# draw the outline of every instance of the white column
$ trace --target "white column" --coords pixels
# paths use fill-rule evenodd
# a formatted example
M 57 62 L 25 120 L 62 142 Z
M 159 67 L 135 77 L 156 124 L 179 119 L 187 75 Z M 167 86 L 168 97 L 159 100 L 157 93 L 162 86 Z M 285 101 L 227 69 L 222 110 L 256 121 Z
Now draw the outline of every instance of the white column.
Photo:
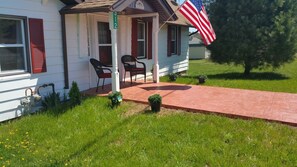
M 109 26 L 111 31 L 112 43 L 112 92 L 115 92 L 120 91 L 119 73 L 118 70 L 118 62 L 117 57 L 118 59 L 117 46 L 117 26 L 115 29 L 114 24 L 114 19 L 113 12 L 109 12 Z M 117 20 L 116 21 L 117 23 Z
M 154 63 L 154 69 L 153 80 L 155 83 L 159 83 L 159 72 L 158 55 L 158 41 L 159 25 L 159 16 L 157 13 L 157 15 L 153 17 L 153 33 L 154 31 L 153 40 L 153 47 Z

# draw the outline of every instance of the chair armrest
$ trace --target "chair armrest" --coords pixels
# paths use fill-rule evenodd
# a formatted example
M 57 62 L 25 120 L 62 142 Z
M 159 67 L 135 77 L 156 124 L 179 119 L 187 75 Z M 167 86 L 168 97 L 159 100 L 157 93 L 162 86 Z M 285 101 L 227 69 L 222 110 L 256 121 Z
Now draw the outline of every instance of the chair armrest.
M 112 70 L 108 68 L 101 68 L 102 70 L 106 70 L 110 72 L 111 74 L 112 72 Z
M 145 63 L 141 62 L 137 60 L 136 61 L 137 63 L 142 64 L 145 69 L 146 69 L 146 67 Z
M 112 68 L 112 65 L 102 65 L 102 67 L 105 67 Z

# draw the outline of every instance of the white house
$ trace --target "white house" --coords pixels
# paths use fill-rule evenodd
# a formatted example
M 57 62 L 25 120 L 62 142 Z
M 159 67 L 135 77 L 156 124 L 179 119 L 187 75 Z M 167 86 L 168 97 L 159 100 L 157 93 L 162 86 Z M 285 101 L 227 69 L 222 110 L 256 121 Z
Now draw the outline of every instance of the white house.
M 71 82 L 75 80 L 82 91 L 96 86 L 97 77 L 89 62 L 89 58 L 94 58 L 114 66 L 113 79 L 106 82 L 106 84 L 111 83 L 116 86 L 123 77 L 124 70 L 119 58 L 126 54 L 135 56 L 147 64 L 147 76 L 151 75 L 151 67 L 155 67 L 154 81 L 158 81 L 159 76 L 165 75 L 171 72 L 179 72 L 188 70 L 188 32 L 189 24 L 180 16 L 179 12 L 174 13 L 177 7 L 169 0 L 47 0 L 9 0 L 0 2 L 0 121 L 16 118 L 23 114 L 24 107 L 19 103 L 25 96 L 25 89 L 30 88 L 36 92 L 37 87 L 44 84 L 55 83 L 55 90 L 62 94 L 68 92 Z

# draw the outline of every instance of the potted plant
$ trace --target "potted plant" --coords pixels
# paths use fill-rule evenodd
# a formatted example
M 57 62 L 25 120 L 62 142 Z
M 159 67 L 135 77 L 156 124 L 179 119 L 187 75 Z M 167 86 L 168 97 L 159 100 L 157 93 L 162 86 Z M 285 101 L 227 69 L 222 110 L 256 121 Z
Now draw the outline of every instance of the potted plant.
M 154 112 L 159 112 L 161 107 L 162 101 L 162 97 L 158 94 L 153 94 L 155 95 L 151 95 L 148 99 L 149 103 L 151 107 L 151 110 Z
M 119 106 L 121 104 L 122 100 L 123 97 L 121 92 L 113 92 L 115 93 L 110 93 L 108 96 L 108 97 L 111 101 L 111 107 L 113 108 Z
M 177 74 L 173 73 L 170 73 L 169 76 L 170 81 L 176 81 L 177 77 Z
M 198 83 L 201 84 L 205 83 L 206 79 L 207 81 L 207 76 L 205 75 L 200 75 L 196 78 L 198 79 Z

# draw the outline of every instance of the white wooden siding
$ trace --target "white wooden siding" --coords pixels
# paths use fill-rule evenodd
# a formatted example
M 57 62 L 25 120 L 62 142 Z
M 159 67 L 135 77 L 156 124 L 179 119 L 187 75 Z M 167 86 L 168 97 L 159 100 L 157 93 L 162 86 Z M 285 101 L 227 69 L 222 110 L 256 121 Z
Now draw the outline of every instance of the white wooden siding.
M 89 79 L 90 78 L 89 71 L 89 61 L 87 39 L 87 28 L 86 23 L 87 25 L 86 17 L 83 16 L 86 14 L 70 14 L 66 15 L 66 30 L 67 42 L 68 64 L 69 80 L 70 86 L 73 81 L 77 82 L 79 89 L 82 91 L 90 88 L 90 84 Z
M 167 48 L 168 47 L 164 47 L 164 43 L 167 46 L 167 29 L 168 29 L 167 25 L 160 30 L 159 35 L 159 60 L 160 72 L 160 76 L 162 76 L 166 75 L 170 73 L 174 73 L 178 72 L 187 71 L 188 69 L 188 59 L 189 55 L 188 53 L 189 47 L 188 43 L 189 39 L 188 35 L 189 31 L 187 27 L 182 27 L 181 30 L 181 55 L 173 55 L 169 57 L 167 55 Z
M 39 86 L 45 83 L 49 83 L 53 82 L 55 85 L 56 91 L 63 93 L 64 83 L 64 76 L 62 51 L 61 24 L 59 10 L 65 5 L 58 0 L 51 0 L 42 2 L 42 0 L 10 0 L 8 1 L 2 1 L 0 4 L 0 14 L 7 15 L 25 16 L 29 18 L 39 18 L 43 19 L 44 27 L 45 48 L 46 56 L 47 72 L 38 74 L 27 74 L 8 76 L 4 77 L 0 77 L 0 122 L 6 120 L 21 116 L 22 111 L 22 107 L 20 105 L 20 99 L 25 98 L 25 89 L 29 87 L 34 90 Z

